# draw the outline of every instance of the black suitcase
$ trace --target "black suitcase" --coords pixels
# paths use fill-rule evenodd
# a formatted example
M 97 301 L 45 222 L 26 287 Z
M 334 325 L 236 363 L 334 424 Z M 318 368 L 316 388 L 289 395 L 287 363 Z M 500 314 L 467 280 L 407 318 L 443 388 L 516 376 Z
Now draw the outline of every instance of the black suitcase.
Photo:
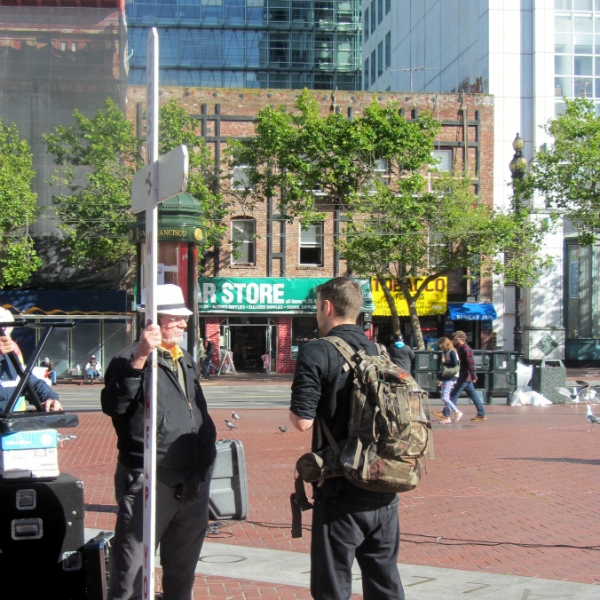
M 12 480 L 0 479 L 0 581 L 14 590 L 15 597 L 26 598 L 60 597 L 60 600 L 86 600 L 82 548 L 84 541 L 84 493 L 83 482 L 64 472 L 57 479 L 46 481 L 31 479 Z
M 85 584 L 87 592 L 87 600 L 107 600 L 110 580 L 111 543 L 115 533 L 111 531 L 103 531 L 87 542 L 83 548 L 83 556 L 85 576 Z
M 213 468 L 210 489 L 209 512 L 211 519 L 246 519 L 248 511 L 248 488 L 245 455 L 242 443 L 238 440 L 223 439 L 216 442 L 217 454 Z

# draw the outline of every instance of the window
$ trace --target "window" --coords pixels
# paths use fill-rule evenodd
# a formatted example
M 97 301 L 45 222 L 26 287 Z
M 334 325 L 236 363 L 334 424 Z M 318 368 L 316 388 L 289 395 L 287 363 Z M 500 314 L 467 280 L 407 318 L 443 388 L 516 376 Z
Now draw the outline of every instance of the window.
M 384 14 L 383 15 L 384 0 L 378 0 L 378 24 L 380 24 L 382 22 Z
M 364 78 L 363 76 L 364 84 L 364 88 L 366 91 L 369 87 L 369 58 L 366 58 L 364 62 Z
M 242 191 L 252 189 L 252 186 L 250 184 L 250 179 L 248 171 L 249 167 L 246 165 L 240 165 L 238 166 L 234 166 L 232 170 L 231 187 L 233 190 Z
M 288 0 L 270 0 L 269 5 L 269 20 L 272 22 L 285 22 L 289 21 L 289 4 Z
M 378 77 L 382 76 L 383 74 L 383 66 L 384 62 L 383 49 L 383 41 L 378 44 Z
M 376 1 L 378 0 L 372 0 L 371 5 L 371 34 L 375 31 L 377 23 L 376 22 L 377 17 L 376 6 Z
M 376 50 L 373 50 L 371 54 L 371 84 L 374 84 L 377 78 L 376 71 Z
M 388 32 L 385 37 L 385 67 L 390 69 L 391 65 L 391 32 Z
M 369 19 L 370 11 L 369 13 L 369 8 L 368 6 L 365 10 L 364 16 L 363 27 L 363 33 L 364 41 L 368 41 L 370 31 L 369 26 Z
M 299 265 L 305 265 L 322 266 L 323 262 L 323 222 L 311 224 L 307 229 L 303 229 L 300 224 L 300 248 Z
M 445 172 L 452 173 L 453 158 L 451 149 L 439 149 L 432 151 L 433 168 L 440 172 Z
M 428 256 L 428 266 L 434 270 L 442 267 L 447 264 L 447 261 L 449 252 L 449 248 L 441 234 L 430 230 L 429 233 Z
M 391 8 L 391 0 L 385 0 L 385 13 L 386 15 L 390 12 Z
M 306 317 L 292 317 L 292 335 L 291 358 L 296 360 L 299 349 L 307 342 L 318 338 L 318 325 L 315 316 L 308 316 Z
M 231 233 L 232 247 L 231 260 L 232 264 L 238 264 L 255 265 L 255 245 L 256 223 L 255 219 L 235 219 L 231 221 L 232 227 Z
M 375 172 L 378 178 L 385 183 L 389 183 L 389 161 L 386 159 L 376 159 L 374 164 L 375 168 Z

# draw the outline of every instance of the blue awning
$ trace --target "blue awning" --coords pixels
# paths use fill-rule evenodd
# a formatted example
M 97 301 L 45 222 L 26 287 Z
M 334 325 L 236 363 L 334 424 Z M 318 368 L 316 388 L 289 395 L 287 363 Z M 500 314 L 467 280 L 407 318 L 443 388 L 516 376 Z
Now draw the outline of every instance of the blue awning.
M 466 303 L 456 304 L 448 303 L 448 310 L 451 320 L 466 320 L 470 321 L 483 320 L 492 320 L 498 318 L 493 304 L 489 303 Z

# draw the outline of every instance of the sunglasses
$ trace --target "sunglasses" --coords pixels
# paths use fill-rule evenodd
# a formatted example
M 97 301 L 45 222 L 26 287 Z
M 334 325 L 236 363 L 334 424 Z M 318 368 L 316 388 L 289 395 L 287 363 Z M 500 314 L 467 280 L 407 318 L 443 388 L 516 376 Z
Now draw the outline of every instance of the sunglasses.
M 187 323 L 189 319 L 189 316 L 185 315 L 186 316 L 172 315 L 160 315 L 164 318 L 168 319 L 169 322 L 176 322 L 183 321 Z

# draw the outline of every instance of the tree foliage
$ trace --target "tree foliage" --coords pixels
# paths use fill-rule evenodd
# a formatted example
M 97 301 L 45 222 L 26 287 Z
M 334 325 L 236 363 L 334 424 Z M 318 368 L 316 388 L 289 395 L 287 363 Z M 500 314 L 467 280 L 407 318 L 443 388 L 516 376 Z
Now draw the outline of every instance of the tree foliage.
M 61 244 L 68 249 L 68 262 L 73 265 L 104 268 L 123 260 L 131 263 L 135 250 L 128 240 L 128 231 L 135 218 L 131 212 L 131 180 L 134 174 L 143 164 L 139 139 L 135 136 L 132 125 L 123 113 L 111 99 L 107 99 L 103 110 L 99 110 L 91 119 L 74 110 L 75 126 L 58 126 L 54 133 L 43 135 L 49 152 L 54 156 L 55 163 L 61 167 L 51 181 L 66 191 L 53 197 L 53 203 L 61 221 L 60 228 L 65 234 Z
M 228 228 L 223 223 L 228 211 L 228 207 L 219 191 L 220 178 L 215 168 L 215 164 L 209 148 L 200 134 L 198 121 L 190 116 L 188 112 L 174 100 L 160 107 L 159 120 L 159 155 L 165 154 L 180 144 L 184 144 L 188 147 L 189 163 L 189 171 L 186 191 L 200 202 L 202 220 L 206 230 L 206 238 L 204 242 L 204 248 L 219 245 Z
M 416 306 L 418 299 L 431 280 L 457 269 L 474 278 L 503 273 L 525 284 L 546 262 L 538 256 L 544 226 L 523 224 L 522 216 L 497 214 L 478 199 L 468 176 L 428 176 L 432 166 L 431 154 L 440 126 L 429 113 L 423 113 L 414 121 L 405 120 L 395 103 L 384 105 L 374 102 L 357 118 L 350 120 L 338 113 L 320 117 L 317 103 L 306 89 L 299 97 L 294 114 L 282 108 L 265 108 L 256 120 L 256 138 L 233 146 L 233 164 L 250 166 L 250 185 L 239 193 L 239 202 L 249 207 L 269 197 L 278 197 L 281 212 L 289 219 L 299 217 L 305 223 L 325 218 L 323 213 L 335 206 L 343 210 L 345 221 L 337 246 L 355 276 L 377 277 L 388 300 L 395 332 L 399 332 L 399 321 L 395 303 L 385 280 L 391 278 L 398 281 L 408 304 L 413 332 L 419 347 L 424 347 Z M 415 291 L 411 287 L 411 276 L 424 278 Z M 513 252 L 506 264 L 498 258 L 498 252 Z
M 53 197 L 54 205 L 61 219 L 60 228 L 66 233 L 62 243 L 69 251 L 69 262 L 74 265 L 87 265 L 103 268 L 124 260 L 132 264 L 135 248 L 128 242 L 128 231 L 135 218 L 131 210 L 131 183 L 133 175 L 143 165 L 142 142 L 134 133 L 133 125 L 111 99 L 107 99 L 103 110 L 99 110 L 92 118 L 87 118 L 78 111 L 74 113 L 76 125 L 71 127 L 58 127 L 55 132 L 44 136 L 49 152 L 54 155 L 56 164 L 61 167 L 52 181 L 67 192 Z M 159 108 L 159 153 L 164 154 L 183 142 L 187 145 L 189 156 L 189 174 L 187 191 L 200 201 L 207 230 L 208 243 L 213 244 L 222 234 L 223 228 L 221 223 L 226 209 L 218 192 L 212 159 L 203 139 L 197 136 L 197 122 L 173 100 Z
M 33 164 L 33 157 L 27 141 L 21 139 L 16 125 L 6 125 L 0 119 L 0 234 L 0 288 L 22 285 L 42 264 L 34 249 L 33 241 L 29 234 L 29 226 L 36 221 L 37 213 L 37 195 L 31 190 L 31 183 L 35 175 Z
M 534 156 L 529 173 L 520 185 L 519 192 L 522 196 L 531 198 L 537 193 L 544 197 L 547 208 L 556 210 L 574 224 L 580 232 L 579 241 L 583 246 L 595 243 L 600 227 L 600 117 L 596 114 L 594 102 L 584 99 L 566 100 L 566 109 L 564 113 L 548 122 L 544 127 L 545 131 L 555 139 L 552 146 L 539 152 Z

